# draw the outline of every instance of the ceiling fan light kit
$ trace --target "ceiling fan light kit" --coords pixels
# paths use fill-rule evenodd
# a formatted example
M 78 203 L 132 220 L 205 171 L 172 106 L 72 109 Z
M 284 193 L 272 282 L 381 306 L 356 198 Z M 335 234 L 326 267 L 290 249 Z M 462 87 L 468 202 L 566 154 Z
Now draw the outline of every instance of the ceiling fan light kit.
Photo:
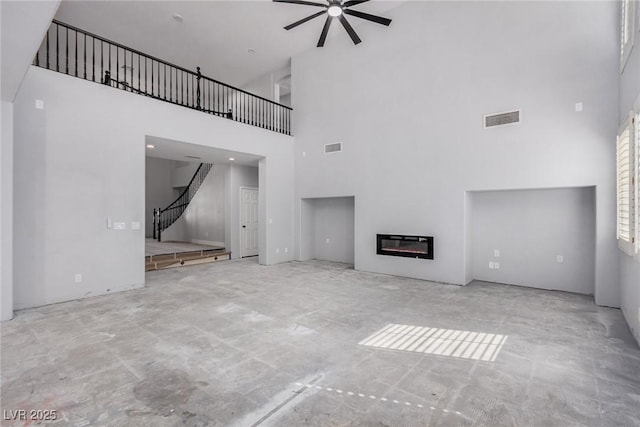
M 346 1 L 338 0 L 327 0 L 323 3 L 301 0 L 273 0 L 273 2 L 295 4 L 322 8 L 322 10 L 284 27 L 285 30 L 290 30 L 304 23 L 321 16 L 326 15 L 325 23 L 318 42 L 317 47 L 323 47 L 331 24 L 334 19 L 338 19 L 350 37 L 354 44 L 358 44 L 362 41 L 344 15 L 348 15 L 372 22 L 387 26 L 391 23 L 391 19 L 386 18 L 351 9 L 351 7 L 370 1 L 368 0 L 350 0 Z

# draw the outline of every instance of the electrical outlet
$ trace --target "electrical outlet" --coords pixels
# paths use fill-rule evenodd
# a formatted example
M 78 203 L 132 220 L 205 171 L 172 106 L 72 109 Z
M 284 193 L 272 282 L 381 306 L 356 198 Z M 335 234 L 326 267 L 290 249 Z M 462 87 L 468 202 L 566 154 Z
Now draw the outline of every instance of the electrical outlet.
M 81 283 L 82 281 L 82 274 L 80 273 L 76 273 L 74 276 L 74 282 L 77 283 Z
M 492 261 L 490 261 L 489 264 L 489 269 L 494 269 L 495 267 L 495 263 Z
M 556 257 L 557 263 L 563 263 L 564 261 L 564 259 L 562 255 L 557 255 L 557 259 Z
M 285 253 L 288 253 L 288 248 L 285 247 L 284 250 Z
M 275 251 L 277 255 L 278 254 L 280 253 L 280 249 L 278 248 L 277 247 Z
M 500 264 L 499 262 L 495 262 L 494 264 L 494 268 L 496 269 L 500 269 Z
M 326 244 L 329 244 L 330 242 L 330 238 L 326 238 Z
M 500 250 L 496 249 L 494 251 L 494 257 L 499 258 L 500 256 Z
M 116 230 L 126 230 L 126 223 L 124 222 L 114 222 L 113 225 L 113 229 Z
M 141 226 L 141 223 L 136 221 L 132 222 L 131 223 L 131 229 L 134 230 L 140 230 Z

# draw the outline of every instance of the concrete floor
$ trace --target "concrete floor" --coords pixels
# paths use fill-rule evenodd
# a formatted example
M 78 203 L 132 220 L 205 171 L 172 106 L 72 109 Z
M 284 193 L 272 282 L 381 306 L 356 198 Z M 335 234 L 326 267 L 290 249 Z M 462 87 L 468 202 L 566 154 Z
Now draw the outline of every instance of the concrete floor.
M 355 271 L 346 265 L 324 262 L 294 262 L 265 268 L 252 259 L 225 262 L 147 273 L 147 288 L 18 312 L 14 320 L 2 324 L 2 410 L 57 409 L 59 425 L 82 426 L 436 426 L 640 426 L 640 351 L 631 338 L 619 310 L 598 307 L 586 296 L 475 282 L 465 288 Z M 391 323 L 501 334 L 508 337 L 494 362 L 367 347 L 358 343 Z M 2 425 L 28 425 L 4 420 Z

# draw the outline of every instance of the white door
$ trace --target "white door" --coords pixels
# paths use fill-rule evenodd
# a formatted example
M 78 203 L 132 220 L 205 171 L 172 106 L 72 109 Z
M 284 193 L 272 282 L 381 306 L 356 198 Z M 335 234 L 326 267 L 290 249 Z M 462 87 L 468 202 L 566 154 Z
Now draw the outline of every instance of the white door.
M 258 255 L 258 188 L 243 188 L 240 189 L 240 241 L 240 256 L 245 257 Z

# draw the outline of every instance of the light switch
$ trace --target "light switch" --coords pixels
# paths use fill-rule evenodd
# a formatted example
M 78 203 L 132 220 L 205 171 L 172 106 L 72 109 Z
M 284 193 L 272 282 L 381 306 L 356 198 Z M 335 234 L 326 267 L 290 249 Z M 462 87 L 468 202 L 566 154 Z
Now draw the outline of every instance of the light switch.
M 581 102 L 579 102 L 575 104 L 575 110 L 576 112 L 580 112 L 583 111 L 583 103 Z
M 44 109 L 44 101 L 42 100 L 36 99 L 35 102 L 35 108 L 40 110 Z
M 494 257 L 496 257 L 496 258 L 500 257 L 500 250 L 496 249 L 494 251 Z
M 140 222 L 136 222 L 138 221 L 134 222 L 131 222 L 131 229 L 134 230 L 138 230 L 142 227 L 141 226 Z
M 114 222 L 113 225 L 113 229 L 116 230 L 126 230 L 126 223 L 124 222 Z

